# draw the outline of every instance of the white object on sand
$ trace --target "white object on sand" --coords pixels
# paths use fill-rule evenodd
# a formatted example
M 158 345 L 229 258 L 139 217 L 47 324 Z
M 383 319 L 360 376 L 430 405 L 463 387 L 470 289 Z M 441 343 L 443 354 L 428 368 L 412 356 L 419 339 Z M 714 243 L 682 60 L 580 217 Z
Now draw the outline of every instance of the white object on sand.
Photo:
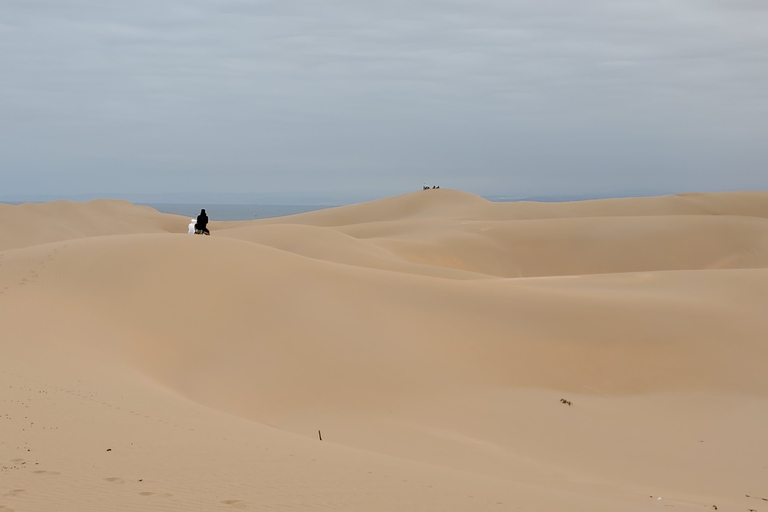
M 191 219 L 191 222 L 188 227 L 188 233 L 191 234 L 195 234 L 195 225 L 196 221 L 195 219 Z

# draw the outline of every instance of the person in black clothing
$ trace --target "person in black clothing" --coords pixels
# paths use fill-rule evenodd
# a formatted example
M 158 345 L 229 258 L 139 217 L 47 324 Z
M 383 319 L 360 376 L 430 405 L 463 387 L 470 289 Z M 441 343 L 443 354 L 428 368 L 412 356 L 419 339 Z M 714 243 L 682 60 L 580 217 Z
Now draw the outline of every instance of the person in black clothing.
M 201 234 L 210 235 L 210 231 L 207 229 L 208 217 L 205 211 L 205 209 L 201 209 L 201 213 L 197 218 L 197 223 L 195 224 L 195 228 L 196 232 Z

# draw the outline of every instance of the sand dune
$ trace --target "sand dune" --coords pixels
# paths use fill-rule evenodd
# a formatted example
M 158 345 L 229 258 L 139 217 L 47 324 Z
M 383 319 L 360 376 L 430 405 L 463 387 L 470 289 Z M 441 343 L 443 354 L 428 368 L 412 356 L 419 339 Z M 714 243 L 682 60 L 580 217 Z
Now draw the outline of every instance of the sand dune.
M 160 214 L 152 208 L 134 205 L 125 201 L 109 200 L 96 200 L 85 203 L 79 203 L 62 200 L 44 204 L 28 203 L 13 206 L 0 203 L 0 219 L 3 223 L 3 235 L 0 241 L 0 250 L 4 250 L 78 238 L 103 235 L 158 232 L 182 232 L 182 226 L 189 224 L 189 218 Z
M 520 203 L 498 204 L 454 190 L 428 190 L 359 205 L 261 221 L 212 223 L 213 237 L 186 235 L 187 219 L 120 202 L 57 203 L 0 207 L 0 221 L 5 227 L 0 255 L 0 398 L 4 406 L 0 505 L 17 510 L 191 509 L 476 510 L 702 510 L 768 510 L 768 447 L 763 440 L 768 421 L 768 315 L 768 193 L 704 194 L 557 204 Z

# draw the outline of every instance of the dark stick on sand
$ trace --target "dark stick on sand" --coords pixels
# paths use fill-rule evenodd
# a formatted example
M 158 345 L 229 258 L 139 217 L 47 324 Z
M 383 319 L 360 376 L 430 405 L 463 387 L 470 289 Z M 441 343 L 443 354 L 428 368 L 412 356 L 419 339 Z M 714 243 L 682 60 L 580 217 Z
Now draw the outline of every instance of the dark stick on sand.
M 319 429 L 318 432 L 319 440 L 322 441 L 321 431 Z

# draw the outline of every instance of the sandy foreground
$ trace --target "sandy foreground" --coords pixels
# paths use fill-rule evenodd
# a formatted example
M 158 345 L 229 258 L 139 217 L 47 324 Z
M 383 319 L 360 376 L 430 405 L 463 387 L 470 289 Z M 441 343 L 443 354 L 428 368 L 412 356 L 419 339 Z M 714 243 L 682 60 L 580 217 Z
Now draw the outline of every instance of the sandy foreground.
M 416 511 L 621 511 L 671 510 L 768 511 L 768 192 L 703 194 L 561 203 L 492 203 L 463 192 L 443 189 L 422 191 L 363 204 L 274 219 L 211 223 L 211 237 L 187 235 L 189 219 L 118 201 L 0 205 L 0 511 L 257 510 Z

